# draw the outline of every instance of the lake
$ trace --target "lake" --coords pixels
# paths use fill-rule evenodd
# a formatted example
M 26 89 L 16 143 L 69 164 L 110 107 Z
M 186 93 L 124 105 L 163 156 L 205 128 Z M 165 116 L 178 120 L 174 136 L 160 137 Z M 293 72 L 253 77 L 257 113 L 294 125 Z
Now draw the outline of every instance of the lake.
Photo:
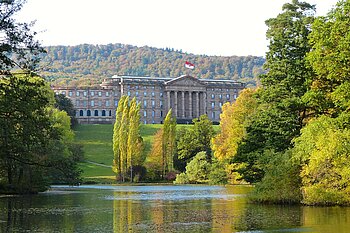
M 230 232 L 253 233 L 303 232 L 314 233 L 345 233 L 350 232 L 350 207 L 316 207 L 294 206 L 266 205 L 249 204 L 246 200 L 246 195 L 252 188 L 248 186 L 202 186 L 190 185 L 176 186 L 168 185 L 146 186 L 83 185 L 78 187 L 60 186 L 53 186 L 51 190 L 38 195 L 20 196 L 0 196 L 0 232 L 7 232 L 111 232 L 143 232 L 152 233 L 187 232 L 185 233 L 214 232 L 226 233 Z

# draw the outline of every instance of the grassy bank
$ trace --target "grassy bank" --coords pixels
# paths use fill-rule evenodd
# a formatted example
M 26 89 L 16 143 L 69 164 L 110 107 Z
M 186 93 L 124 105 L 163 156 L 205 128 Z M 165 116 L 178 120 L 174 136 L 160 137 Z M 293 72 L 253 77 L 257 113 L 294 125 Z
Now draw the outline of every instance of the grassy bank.
M 79 125 L 75 130 L 76 137 L 76 141 L 82 144 L 84 149 L 85 157 L 86 162 L 80 164 L 80 166 L 83 171 L 82 178 L 83 176 L 84 181 L 105 182 L 113 182 L 115 178 L 114 174 L 112 171 L 111 167 L 113 159 L 112 138 L 113 136 L 113 125 Z M 145 153 L 148 154 L 151 148 L 152 141 L 155 134 L 163 125 L 157 124 L 151 124 L 147 125 L 141 125 L 141 134 L 144 140 L 145 146 Z M 177 125 L 177 129 L 189 127 L 192 127 L 192 125 Z M 214 126 L 215 130 L 219 130 L 218 126 Z
M 80 164 L 81 169 L 82 167 L 83 172 L 82 176 L 84 180 L 89 180 L 109 182 L 109 181 L 114 179 L 114 174 L 110 167 L 112 165 L 113 155 L 112 143 L 113 129 L 113 125 L 79 125 L 75 130 L 76 137 L 76 141 L 82 144 L 84 149 L 85 156 L 86 162 Z M 146 153 L 150 150 L 151 146 L 151 142 L 153 137 L 157 130 L 163 126 L 159 125 L 153 124 L 155 125 L 143 125 L 141 128 L 141 134 L 144 140 Z

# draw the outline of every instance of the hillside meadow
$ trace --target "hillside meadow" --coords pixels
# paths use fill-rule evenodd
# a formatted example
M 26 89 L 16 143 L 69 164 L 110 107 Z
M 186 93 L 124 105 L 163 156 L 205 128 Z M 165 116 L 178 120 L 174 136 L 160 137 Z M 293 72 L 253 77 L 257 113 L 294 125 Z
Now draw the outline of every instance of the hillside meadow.
M 75 141 L 83 145 L 84 154 L 85 158 L 85 162 L 81 163 L 79 167 L 83 170 L 82 177 L 85 182 L 93 181 L 96 182 L 112 182 L 115 177 L 111 167 L 113 159 L 112 139 L 113 135 L 113 124 L 103 124 L 99 125 L 95 124 L 96 125 L 78 125 L 75 130 Z M 151 148 L 153 137 L 158 130 L 162 128 L 162 124 L 149 124 L 147 125 L 142 125 L 140 130 L 145 144 L 145 153 L 148 154 Z M 177 125 L 178 129 L 182 127 L 192 127 L 192 125 Z M 218 131 L 218 125 L 213 127 Z

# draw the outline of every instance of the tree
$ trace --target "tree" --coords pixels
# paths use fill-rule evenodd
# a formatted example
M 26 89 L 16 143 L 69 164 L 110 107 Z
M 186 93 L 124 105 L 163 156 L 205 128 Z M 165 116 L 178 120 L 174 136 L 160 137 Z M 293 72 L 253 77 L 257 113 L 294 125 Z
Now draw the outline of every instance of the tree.
M 37 67 L 39 60 L 39 55 L 44 52 L 39 43 L 39 42 L 34 39 L 36 33 L 29 30 L 34 23 L 18 23 L 14 18 L 16 12 L 20 11 L 23 5 L 27 1 L 23 0 L 9 0 L 7 1 L 0 1 L 0 19 L 1 25 L 0 30 L 1 34 L 0 47 L 0 66 L 1 74 L 10 74 L 10 69 L 17 68 L 27 72 L 34 71 Z
M 207 156 L 204 151 L 197 153 L 187 165 L 186 168 L 186 172 L 184 173 L 178 174 L 174 183 L 181 183 L 185 182 L 192 183 L 203 183 L 208 182 L 208 173 L 209 175 L 211 165 L 210 164 L 207 160 Z
M 302 186 L 303 202 L 310 205 L 348 205 L 350 202 L 349 196 L 350 192 L 349 178 L 350 180 L 350 130 L 343 127 L 345 122 L 340 118 L 331 118 L 328 116 L 323 116 L 309 123 L 302 131 L 301 136 L 295 139 L 295 147 L 293 153 L 293 158 L 296 164 L 300 164 L 301 168 L 300 176 L 302 180 Z
M 235 161 L 247 164 L 246 168 L 241 170 L 245 179 L 250 182 L 256 182 L 261 180 L 264 175 L 263 167 L 265 166 L 269 159 L 264 156 L 264 150 L 271 150 L 275 152 L 282 152 L 292 148 L 292 139 L 300 135 L 300 129 L 305 125 L 307 117 L 307 108 L 305 103 L 303 97 L 307 90 L 309 81 L 314 75 L 312 69 L 307 65 L 306 56 L 311 47 L 308 41 L 308 36 L 310 32 L 311 25 L 314 19 L 313 15 L 315 10 L 314 6 L 297 0 L 293 0 L 292 3 L 283 4 L 283 12 L 276 17 L 266 21 L 268 28 L 267 37 L 270 41 L 269 50 L 266 55 L 266 59 L 265 68 L 269 71 L 260 77 L 263 88 L 257 92 L 256 96 L 259 105 L 255 113 L 248 121 L 246 127 L 246 135 L 239 147 Z
M 350 70 L 350 48 L 348 39 L 350 35 L 349 28 L 350 19 L 349 15 L 350 11 L 350 1 L 339 1 L 336 7 L 324 17 L 318 17 L 312 26 L 312 31 L 310 35 L 310 42 L 312 49 L 306 58 L 310 63 L 316 74 L 314 78 L 310 80 L 311 88 L 304 98 L 308 103 L 316 116 L 326 114 L 335 117 L 348 108 L 349 104 L 349 85 L 350 80 L 348 75 Z
M 253 96 L 256 90 L 250 89 L 244 89 L 240 94 L 236 101 L 232 103 L 232 104 L 228 102 L 224 104 L 222 108 L 222 112 L 220 116 L 220 133 L 212 139 L 212 148 L 214 152 L 214 156 L 220 161 L 228 163 L 231 158 L 236 155 L 238 146 L 241 141 L 245 135 L 245 130 L 244 125 L 247 119 L 253 114 L 256 109 L 257 105 L 257 100 Z
M 166 173 L 166 172 L 170 172 L 174 170 L 174 156 L 175 152 L 176 130 L 176 120 L 177 119 L 172 116 L 172 109 L 170 109 L 167 114 L 164 120 L 163 128 L 162 133 L 162 160 L 163 174 L 163 178 L 165 177 Z
M 129 128 L 127 146 L 128 144 L 127 153 L 127 166 L 129 167 L 130 171 L 130 178 L 132 182 L 133 180 L 133 166 L 138 165 L 142 165 L 140 164 L 144 161 L 141 161 L 142 147 L 143 141 L 142 143 L 142 138 L 140 134 L 140 113 L 139 115 L 140 109 L 140 104 L 136 104 L 136 98 L 134 97 L 131 102 L 129 112 Z
M 66 114 L 53 108 L 54 98 L 53 93 L 45 81 L 39 77 L 27 75 L 16 75 L 14 76 L 4 76 L 0 78 L 0 169 L 1 177 L 0 181 L 8 192 L 36 192 L 45 190 L 52 181 L 52 172 L 59 173 L 61 177 L 65 170 L 72 172 L 66 176 L 72 180 L 76 179 L 79 175 L 76 165 L 77 161 L 71 160 L 72 156 L 68 143 L 70 143 L 73 135 L 69 127 L 69 119 Z M 65 162 L 69 160 L 70 164 Z
M 120 122 L 119 135 L 119 151 L 120 155 L 119 156 L 121 172 L 122 178 L 122 180 L 124 183 L 127 170 L 127 152 L 128 146 L 127 142 L 128 138 L 129 118 L 129 97 L 127 96 L 123 104 L 123 110 L 122 117 Z
M 113 135 L 113 149 L 114 157 L 113 161 L 112 170 L 116 173 L 117 177 L 117 179 L 121 179 L 121 172 L 120 155 L 120 151 L 119 147 L 120 143 L 119 138 L 120 134 L 119 133 L 121 122 L 123 111 L 124 101 L 126 100 L 126 96 L 122 96 L 119 101 L 118 104 L 118 106 L 116 112 L 116 118 L 114 126 Z
M 134 174 L 133 173 L 133 169 L 136 165 L 139 166 L 144 162 L 144 157 L 142 156 L 143 146 L 143 140 L 140 134 L 140 128 L 139 130 L 140 122 L 140 105 L 136 103 L 136 97 L 129 103 L 129 96 L 122 96 L 118 104 L 118 107 L 116 113 L 116 120 L 114 125 L 113 140 L 113 146 L 114 156 L 112 169 L 116 174 L 118 179 L 122 180 L 124 182 L 127 175 L 128 170 L 130 170 L 130 181 L 133 181 Z M 143 169 L 137 169 L 141 171 Z
M 78 123 L 76 117 L 75 119 L 76 113 L 76 111 L 73 104 L 71 100 L 64 95 L 62 94 L 56 94 L 55 96 L 56 104 L 55 102 L 55 107 L 58 108 L 58 109 L 66 112 L 70 118 L 70 124 L 73 129 Z
M 182 135 L 179 137 L 177 146 L 179 159 L 189 161 L 199 152 L 204 151 L 206 152 L 207 160 L 210 161 L 211 157 L 211 148 L 210 144 L 211 140 L 215 133 L 212 124 L 207 115 L 203 115 L 198 118 L 193 119 L 193 127 L 178 135 Z

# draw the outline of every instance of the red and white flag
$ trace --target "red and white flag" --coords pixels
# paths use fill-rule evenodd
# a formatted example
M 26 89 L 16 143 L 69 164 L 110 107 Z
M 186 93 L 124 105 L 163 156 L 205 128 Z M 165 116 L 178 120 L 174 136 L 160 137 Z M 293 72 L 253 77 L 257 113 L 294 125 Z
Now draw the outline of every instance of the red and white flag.
M 191 63 L 187 61 L 185 63 L 185 67 L 190 69 L 194 69 L 195 68 L 194 64 Z

